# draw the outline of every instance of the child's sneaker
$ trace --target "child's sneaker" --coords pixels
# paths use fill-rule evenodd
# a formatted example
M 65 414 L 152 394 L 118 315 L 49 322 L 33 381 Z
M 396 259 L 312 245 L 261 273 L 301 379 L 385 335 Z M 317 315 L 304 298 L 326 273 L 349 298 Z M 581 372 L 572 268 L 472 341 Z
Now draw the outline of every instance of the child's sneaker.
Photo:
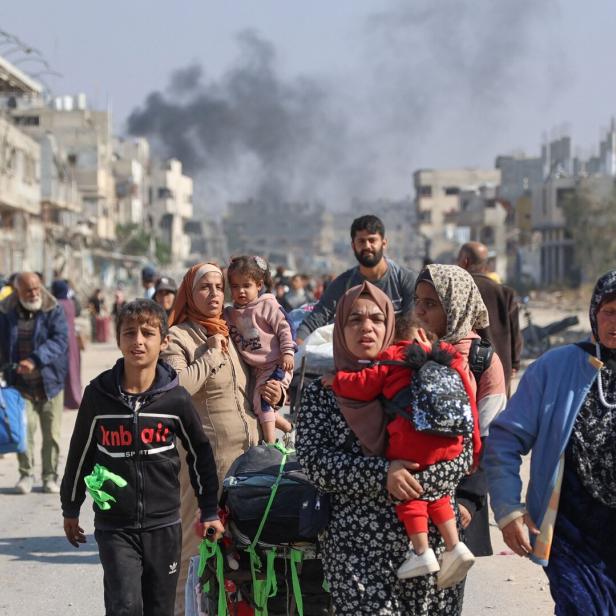
M 475 561 L 475 557 L 464 543 L 460 542 L 450 551 L 444 552 L 441 558 L 440 565 L 440 571 L 437 577 L 437 584 L 439 588 L 448 588 L 453 586 L 462 581 L 465 577 L 468 571 L 473 565 Z
M 429 547 L 424 553 L 417 555 L 413 549 L 409 549 L 406 559 L 397 571 L 397 577 L 400 579 L 406 579 L 434 573 L 439 571 L 439 565 L 433 550 Z

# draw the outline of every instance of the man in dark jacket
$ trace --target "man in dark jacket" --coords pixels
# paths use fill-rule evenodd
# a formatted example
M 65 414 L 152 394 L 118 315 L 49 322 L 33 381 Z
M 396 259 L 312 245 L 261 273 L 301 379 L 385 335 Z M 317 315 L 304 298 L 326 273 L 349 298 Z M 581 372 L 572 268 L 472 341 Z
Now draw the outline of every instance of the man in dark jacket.
M 351 245 L 359 265 L 344 272 L 329 284 L 320 300 L 313 310 L 300 326 L 297 333 L 297 343 L 301 344 L 308 335 L 320 327 L 333 322 L 338 300 L 347 290 L 367 280 L 384 292 L 392 301 L 396 315 L 405 313 L 412 309 L 416 274 L 388 259 L 384 255 L 387 244 L 384 225 L 380 219 L 373 215 L 365 215 L 354 220 L 351 226 Z
M 490 324 L 486 329 L 478 332 L 482 337 L 486 338 L 491 342 L 503 365 L 508 396 L 510 393 L 511 378 L 519 368 L 522 345 L 522 338 L 520 333 L 518 305 L 515 299 L 515 291 L 509 287 L 496 282 L 487 275 L 488 251 L 486 246 L 478 242 L 470 242 L 463 245 L 459 252 L 457 264 L 471 274 L 477 286 L 488 311 Z
M 25 399 L 28 425 L 28 447 L 25 453 L 18 454 L 20 478 L 15 488 L 17 494 L 26 494 L 32 491 L 34 463 L 34 436 L 38 421 L 41 425 L 42 435 L 42 469 L 43 491 L 49 493 L 58 493 L 57 472 L 60 443 L 64 385 L 68 366 L 68 345 L 67 324 L 63 309 L 58 304 L 53 296 L 44 289 L 39 276 L 30 272 L 23 272 L 16 279 L 16 291 L 0 304 L 0 354 L 2 364 L 12 363 L 17 365 L 16 369 L 7 371 L 5 375 L 9 384 L 15 386 Z

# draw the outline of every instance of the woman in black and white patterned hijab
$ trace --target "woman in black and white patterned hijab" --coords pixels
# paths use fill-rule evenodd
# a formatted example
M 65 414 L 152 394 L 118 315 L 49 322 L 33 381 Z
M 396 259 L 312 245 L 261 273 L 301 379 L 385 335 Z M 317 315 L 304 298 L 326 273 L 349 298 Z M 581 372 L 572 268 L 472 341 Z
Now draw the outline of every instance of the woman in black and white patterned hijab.
M 489 366 L 483 373 L 477 384 L 468 362 L 472 346 L 480 337 L 476 330 L 482 330 L 489 325 L 488 312 L 478 288 L 470 274 L 459 266 L 451 265 L 432 264 L 423 269 L 416 281 L 414 314 L 423 326 L 444 341 L 451 343 L 466 360 L 464 367 L 471 381 L 476 387 L 476 398 L 482 438 L 487 435 L 491 421 L 506 405 L 506 386 L 502 363 L 495 352 Z M 483 470 L 479 470 L 464 479 L 459 486 L 456 497 L 462 514 L 462 522 L 466 530 L 466 543 L 476 556 L 492 555 L 486 494 L 487 490 Z
M 492 425 L 486 448 L 485 461 L 495 517 L 507 545 L 515 552 L 544 566 L 557 614 L 585 616 L 589 614 L 616 614 L 616 555 L 613 538 L 616 522 L 616 269 L 598 278 L 590 303 L 589 314 L 593 340 L 552 349 L 528 368 L 506 409 Z M 523 509 L 518 488 L 520 459 L 531 450 L 530 482 Z M 531 539 L 525 525 L 534 533 Z
M 605 331 L 599 332 L 598 314 L 604 305 L 616 300 L 616 269 L 608 272 L 599 278 L 595 286 L 591 299 L 589 311 L 589 317 L 594 340 L 599 342 L 603 346 L 607 348 L 613 348 L 610 343 L 609 328 L 601 327 Z M 601 334 L 606 340 L 601 339 Z M 605 307 L 603 311 L 605 314 Z
M 472 277 L 467 271 L 456 265 L 447 265 L 433 264 L 427 266 L 420 274 L 416 282 L 416 287 L 423 282 L 431 285 L 435 290 L 446 317 L 446 326 L 444 331 L 434 331 L 443 341 L 454 343 L 466 337 L 471 331 L 486 328 L 489 324 L 488 312 L 477 287 Z

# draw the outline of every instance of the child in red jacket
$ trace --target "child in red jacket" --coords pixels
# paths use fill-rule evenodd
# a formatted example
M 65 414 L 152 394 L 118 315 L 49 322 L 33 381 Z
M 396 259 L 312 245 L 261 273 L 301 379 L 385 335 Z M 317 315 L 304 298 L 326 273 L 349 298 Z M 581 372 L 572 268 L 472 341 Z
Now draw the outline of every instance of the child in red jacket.
M 435 463 L 454 459 L 463 452 L 464 437 L 459 427 L 464 425 L 467 437 L 472 434 L 474 463 L 477 464 L 481 446 L 475 397 L 464 367 L 465 360 L 453 346 L 443 342 L 435 342 L 432 347 L 411 342 L 408 329 L 415 325 L 404 319 L 401 324 L 404 332 L 396 331 L 397 342 L 381 353 L 371 365 L 355 372 L 338 371 L 331 382 L 332 388 L 337 395 L 356 400 L 370 401 L 382 395 L 394 403 L 386 402 L 384 407 L 395 408 L 396 416 L 388 425 L 389 442 L 385 456 L 390 460 L 404 459 L 418 463 L 421 470 Z M 412 547 L 397 573 L 399 578 L 404 579 L 439 572 L 438 585 L 442 588 L 450 587 L 461 581 L 474 562 L 474 556 L 459 538 L 451 498 L 456 486 L 452 484 L 451 492 L 434 501 L 417 499 L 398 504 L 395 511 L 408 532 Z M 428 517 L 435 524 L 445 541 L 446 549 L 440 565 L 428 543 Z

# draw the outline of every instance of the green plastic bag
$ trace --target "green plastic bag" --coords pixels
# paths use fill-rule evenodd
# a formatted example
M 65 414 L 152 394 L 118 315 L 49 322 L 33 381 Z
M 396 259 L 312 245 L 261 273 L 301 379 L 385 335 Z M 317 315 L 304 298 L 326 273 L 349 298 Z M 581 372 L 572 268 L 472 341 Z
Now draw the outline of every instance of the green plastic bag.
M 122 477 L 110 471 L 105 467 L 96 463 L 90 475 L 85 476 L 84 479 L 87 489 L 97 506 L 103 511 L 111 509 L 111 502 L 116 502 L 115 498 L 101 488 L 105 481 L 111 481 L 120 488 L 126 487 L 127 483 Z

